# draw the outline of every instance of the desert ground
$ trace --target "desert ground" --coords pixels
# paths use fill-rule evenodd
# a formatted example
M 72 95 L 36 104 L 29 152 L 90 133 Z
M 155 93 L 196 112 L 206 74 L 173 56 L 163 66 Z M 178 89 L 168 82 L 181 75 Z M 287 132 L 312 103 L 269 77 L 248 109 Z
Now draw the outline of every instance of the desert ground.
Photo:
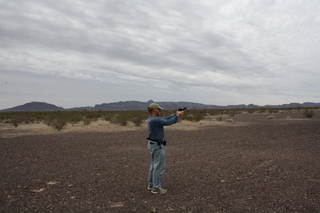
M 23 124 L 16 128 L 9 124 L 0 124 L 1 179 L 0 212 L 320 212 L 320 110 L 311 118 L 304 118 L 299 110 L 290 110 L 275 114 L 263 113 L 236 115 L 231 122 L 226 122 L 227 116 L 218 121 L 213 116 L 199 122 L 182 121 L 172 126 L 165 127 L 166 138 L 168 142 L 166 171 L 163 182 L 163 188 L 168 189 L 168 193 L 164 195 L 153 195 L 147 189 L 147 178 L 150 160 L 150 155 L 147 148 L 147 131 L 145 123 L 138 127 L 130 124 L 124 127 L 111 124 L 105 121 L 98 121 L 87 126 L 80 124 L 67 126 L 60 132 L 42 124 Z M 266 119 L 271 115 L 276 117 L 272 119 Z

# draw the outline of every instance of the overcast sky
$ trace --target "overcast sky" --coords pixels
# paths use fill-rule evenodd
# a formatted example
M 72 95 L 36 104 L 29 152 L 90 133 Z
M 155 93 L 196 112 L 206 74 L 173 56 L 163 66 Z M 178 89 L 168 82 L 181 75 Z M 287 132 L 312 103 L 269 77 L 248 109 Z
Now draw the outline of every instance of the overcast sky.
M 33 101 L 46 102 L 67 108 L 113 102 L 134 100 L 146 102 L 151 99 L 155 101 L 186 101 L 220 105 L 243 104 L 281 104 L 295 102 L 320 102 L 320 0 L 314 0 L 240 0 L 236 1 L 218 0 L 92 0 L 0 0 L 0 110 Z

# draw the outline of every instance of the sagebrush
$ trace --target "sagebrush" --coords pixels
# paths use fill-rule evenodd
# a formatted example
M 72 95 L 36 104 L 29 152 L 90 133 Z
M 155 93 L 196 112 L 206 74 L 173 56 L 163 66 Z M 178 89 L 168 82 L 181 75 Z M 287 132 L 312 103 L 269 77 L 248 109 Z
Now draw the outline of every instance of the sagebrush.
M 131 110 L 125 111 L 121 110 L 117 111 L 103 111 L 105 110 L 89 111 L 85 110 L 83 111 L 40 111 L 34 112 L 30 111 L 16 112 L 15 111 L 9 112 L 0 112 L 0 123 L 10 123 L 16 127 L 23 123 L 39 123 L 41 122 L 58 130 L 61 131 L 66 124 L 75 124 L 81 122 L 85 125 L 91 125 L 89 124 L 98 120 L 98 119 L 102 119 L 118 125 L 126 126 L 130 122 L 134 123 L 137 127 L 146 121 L 149 116 L 148 110 Z M 233 117 L 244 112 L 251 113 L 257 112 L 262 113 L 266 112 L 273 113 L 278 113 L 279 109 L 275 108 L 269 109 L 262 108 L 248 109 L 241 108 L 243 109 L 187 109 L 184 116 L 179 119 L 182 120 L 187 120 L 197 122 L 203 119 L 207 116 L 217 116 L 225 114 Z M 161 110 L 161 116 L 164 117 L 168 116 L 176 112 L 175 110 Z M 310 118 L 316 113 L 308 108 L 305 108 L 304 116 Z

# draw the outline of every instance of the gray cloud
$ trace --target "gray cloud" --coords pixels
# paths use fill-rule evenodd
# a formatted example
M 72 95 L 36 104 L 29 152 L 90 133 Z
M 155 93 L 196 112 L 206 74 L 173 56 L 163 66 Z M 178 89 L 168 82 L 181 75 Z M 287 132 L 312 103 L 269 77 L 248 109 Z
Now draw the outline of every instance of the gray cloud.
M 64 1 L 17 0 L 13 1 L 0 1 L 0 80 L 5 83 L 9 78 L 11 82 L 30 81 L 30 93 L 24 95 L 30 100 L 47 101 L 61 106 L 86 105 L 103 102 L 127 100 L 191 101 L 222 105 L 243 103 L 268 104 L 278 104 L 289 102 L 320 101 L 320 96 L 316 94 L 320 89 L 319 83 L 320 75 L 318 71 L 320 42 L 320 17 L 318 13 L 320 6 L 319 1 L 250 1 L 246 3 L 241 1 L 154 1 Z M 10 88 L 3 83 L 0 98 L 11 101 L 1 102 L 0 108 L 22 104 L 19 94 L 25 93 L 21 87 Z M 61 90 L 45 89 L 46 93 L 52 94 L 50 99 L 39 89 L 45 84 L 59 85 L 56 81 L 69 82 L 60 87 L 69 91 L 60 96 Z M 86 84 L 92 93 L 84 98 L 76 85 Z M 75 101 L 63 96 L 73 96 Z M 108 90 L 108 96 L 101 92 Z M 73 84 L 74 88 L 66 87 Z

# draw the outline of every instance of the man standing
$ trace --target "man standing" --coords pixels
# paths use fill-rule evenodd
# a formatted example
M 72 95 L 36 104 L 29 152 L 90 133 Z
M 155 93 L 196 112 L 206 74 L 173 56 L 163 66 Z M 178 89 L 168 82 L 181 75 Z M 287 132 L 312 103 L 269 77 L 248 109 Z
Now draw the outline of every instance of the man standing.
M 183 115 L 183 111 L 178 111 L 174 114 L 170 116 L 162 118 L 158 116 L 160 116 L 160 112 L 163 108 L 156 103 L 151 103 L 148 108 L 150 115 L 148 119 L 148 129 L 149 133 L 148 142 L 148 148 L 151 154 L 151 162 L 150 166 L 148 182 L 149 184 L 147 188 L 154 194 L 164 194 L 168 191 L 162 188 L 161 185 L 165 169 L 166 145 L 166 141 L 164 137 L 164 131 L 163 126 L 171 125 L 177 122 L 178 118 Z

